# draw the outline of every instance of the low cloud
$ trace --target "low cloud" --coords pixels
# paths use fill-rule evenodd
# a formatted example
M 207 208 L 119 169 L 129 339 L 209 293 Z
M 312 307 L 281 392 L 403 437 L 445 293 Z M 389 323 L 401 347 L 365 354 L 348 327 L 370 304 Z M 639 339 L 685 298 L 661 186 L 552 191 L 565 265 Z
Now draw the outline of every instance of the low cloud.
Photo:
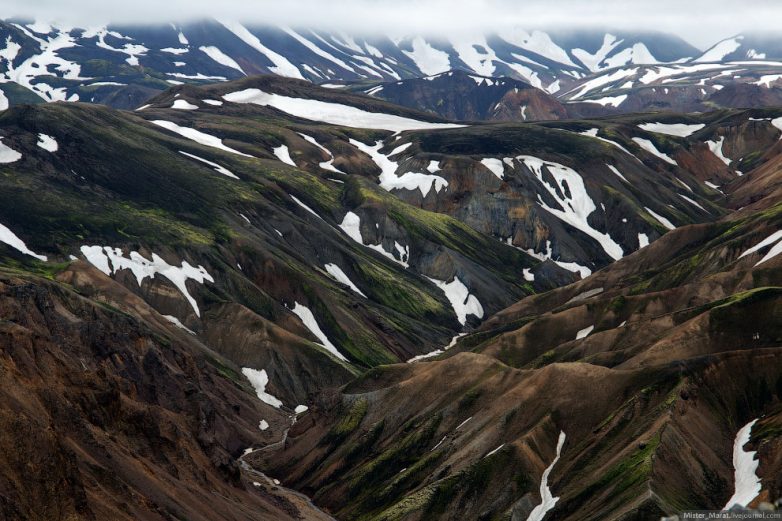
M 192 20 L 207 17 L 236 19 L 248 23 L 262 23 L 390 34 L 414 34 L 451 35 L 458 33 L 500 30 L 515 26 L 533 29 L 602 28 L 674 32 L 702 49 L 721 39 L 745 30 L 779 31 L 778 23 L 782 16 L 782 3 L 777 0 L 544 0 L 307 0 L 135 0 L 131 2 L 108 2 L 104 0 L 3 0 L 5 16 L 21 16 L 60 21 L 72 25 L 103 23 L 144 23 Z

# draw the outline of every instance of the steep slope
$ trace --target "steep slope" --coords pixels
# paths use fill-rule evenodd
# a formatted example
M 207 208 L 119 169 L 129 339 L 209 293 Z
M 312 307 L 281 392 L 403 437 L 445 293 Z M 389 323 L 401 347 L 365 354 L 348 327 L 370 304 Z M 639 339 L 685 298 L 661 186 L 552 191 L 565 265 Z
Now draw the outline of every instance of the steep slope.
M 539 503 L 564 518 L 650 517 L 694 506 L 718 506 L 730 497 L 731 445 L 738 429 L 764 414 L 751 438 L 762 456 L 776 451 L 779 413 L 779 244 L 779 111 L 726 111 L 687 116 L 649 114 L 567 122 L 463 124 L 373 98 L 274 75 L 203 86 L 177 85 L 131 113 L 77 102 L 14 107 L 0 113 L 0 248 L 3 348 L 9 448 L 30 441 L 0 474 L 7 515 L 33 519 L 210 518 L 213 507 L 230 519 L 326 518 L 307 499 L 273 481 L 313 496 L 315 503 L 343 519 L 525 518 Z M 54 475 L 64 486 L 48 496 L 44 479 L 34 479 L 39 502 L 20 499 L 30 476 Z M 760 472 L 768 497 L 779 492 L 777 459 L 761 460 Z M 31 475 L 21 465 L 38 444 L 63 461 L 37 460 Z
M 388 131 L 353 129 L 296 120 L 272 110 L 226 102 L 223 109 L 148 108 L 136 114 L 76 103 L 14 107 L 0 114 L 0 199 L 0 251 L 3 328 L 5 448 L 14 447 L 0 479 L 5 517 L 28 519 L 211 519 L 215 510 L 227 519 L 326 519 L 304 498 L 281 488 L 240 460 L 245 448 L 274 446 L 313 395 L 348 382 L 360 368 L 408 358 L 430 350 L 531 290 L 518 271 L 540 262 L 449 217 L 409 206 L 359 174 L 346 174 L 317 166 L 329 162 L 319 142 L 339 150 L 348 170 L 362 171 L 363 158 L 346 140 L 389 135 Z M 410 125 L 439 125 L 384 113 Z M 317 174 L 290 165 L 290 154 Z M 541 274 L 539 284 L 557 284 Z M 169 96 L 184 102 L 183 91 Z
M 737 431 L 757 417 L 747 450 L 757 450 L 762 491 L 756 501 L 782 495 L 779 462 L 779 413 L 782 408 L 782 350 L 779 228 L 782 224 L 782 210 L 776 192 L 712 224 L 682 227 L 581 282 L 525 299 L 489 319 L 474 333 L 460 339 L 445 355 L 431 361 L 375 368 L 311 410 L 311 420 L 296 427 L 286 449 L 256 461 L 274 475 L 285 476 L 286 483 L 314 494 L 317 501 L 344 519 L 525 519 L 542 500 L 542 489 L 555 498 L 544 505 L 551 519 L 653 519 L 691 509 L 721 509 L 733 492 L 732 450 Z M 762 168 L 744 176 L 763 175 Z
M 56 262 L 82 258 L 144 299 L 158 311 L 196 333 L 203 342 L 240 365 L 268 371 L 271 392 L 289 406 L 305 403 L 310 393 L 346 382 L 356 366 L 369 367 L 418 355 L 445 344 L 454 335 L 534 289 L 520 272 L 540 266 L 541 262 L 448 216 L 407 204 L 375 182 L 374 163 L 353 144 L 390 136 L 388 131 L 347 128 L 298 120 L 269 108 L 225 101 L 220 108 L 200 100 L 214 98 L 211 91 L 195 91 L 200 97 L 190 97 L 184 88 L 168 94 L 171 99 L 132 114 L 81 104 L 10 108 L 1 115 L 5 156 L 0 223 L 29 247 Z M 570 279 L 568 272 L 555 267 L 546 269 L 536 279 L 535 288 L 550 288 Z M 100 291 L 100 284 L 76 277 L 73 283 L 83 291 Z M 441 125 L 382 113 L 409 126 Z M 172 100 L 203 106 L 195 111 L 171 107 Z M 345 97 L 323 89 L 324 96 Z M 415 115 L 403 108 L 394 109 L 401 114 Z
M 290 421 L 285 414 L 258 400 L 236 365 L 203 347 L 193 336 L 175 327 L 140 299 L 96 270 L 81 266 L 76 271 L 64 265 L 30 265 L 22 258 L 15 269 L 0 268 L 0 373 L 0 421 L 2 428 L 3 463 L 0 477 L 0 518 L 26 520 L 157 520 L 179 518 L 198 520 L 216 519 L 253 520 L 331 519 L 295 494 L 280 487 L 253 486 L 258 477 L 244 471 L 238 460 L 245 448 L 272 443 L 274 435 L 257 427 L 261 420 L 280 429 Z M 65 281 L 75 276 L 92 278 L 123 301 L 123 310 L 79 293 L 70 285 L 50 280 L 53 276 Z
M 188 99 L 176 100 L 176 90 L 158 99 L 151 106 L 162 108 L 185 102 L 196 107 L 207 97 L 229 101 L 218 110 L 259 110 L 262 115 L 273 109 L 292 116 L 359 126 L 378 125 L 406 132 L 383 139 L 348 140 L 347 153 L 361 157 L 363 168 L 354 169 L 335 152 L 333 162 L 340 170 L 379 181 L 381 187 L 408 203 L 430 211 L 451 215 L 473 228 L 541 259 L 553 259 L 563 268 L 583 275 L 639 248 L 639 232 L 652 241 L 669 228 L 647 210 L 680 224 L 709 220 L 720 214 L 719 193 L 692 178 L 691 168 L 698 164 L 687 150 L 688 144 L 669 140 L 669 146 L 685 151 L 685 163 L 670 164 L 644 150 L 633 138 L 638 135 L 658 139 L 638 129 L 602 121 L 543 125 L 435 125 L 437 132 L 424 130 L 432 125 L 406 122 L 379 123 L 372 117 L 352 109 L 393 111 L 403 115 L 404 110 L 368 97 L 352 95 L 339 89 L 320 89 L 304 82 L 265 77 L 204 87 L 199 91 L 181 91 Z M 612 134 L 623 128 L 618 143 L 597 134 L 604 132 Z M 193 117 L 204 114 L 203 109 L 175 112 Z M 300 144 L 285 144 L 295 154 Z M 314 164 L 304 162 L 302 168 L 312 168 Z M 525 277 L 532 282 L 534 271 Z

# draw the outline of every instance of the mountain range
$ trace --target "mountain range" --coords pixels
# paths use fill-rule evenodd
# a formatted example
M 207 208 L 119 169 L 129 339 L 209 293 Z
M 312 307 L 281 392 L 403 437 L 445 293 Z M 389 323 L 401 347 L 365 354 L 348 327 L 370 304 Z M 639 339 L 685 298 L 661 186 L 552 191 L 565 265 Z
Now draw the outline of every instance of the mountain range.
M 774 38 L 737 36 L 701 53 L 676 37 L 653 33 L 524 31 L 451 40 L 353 36 L 207 20 L 192 24 L 74 29 L 7 19 L 0 27 L 3 109 L 0 118 L 0 519 L 39 521 L 110 520 L 655 520 L 694 509 L 773 508 L 782 491 L 782 107 L 776 107 Z
M 1 105 L 41 101 L 87 101 L 107 104 L 120 108 L 135 108 L 145 99 L 173 84 L 237 79 L 247 75 L 266 73 L 307 80 L 320 84 L 332 82 L 393 82 L 459 70 L 485 77 L 506 77 L 519 80 L 565 101 L 587 100 L 600 106 L 619 106 L 621 95 L 635 83 L 640 86 L 692 79 L 694 73 L 712 72 L 707 83 L 696 81 L 697 88 L 686 94 L 703 101 L 739 70 L 748 70 L 760 87 L 767 89 L 778 82 L 782 45 L 775 36 L 747 35 L 724 40 L 703 53 L 677 37 L 669 34 L 589 31 L 551 32 L 516 29 L 494 34 L 461 35 L 451 39 L 416 36 L 361 37 L 306 29 L 265 26 L 247 26 L 231 21 L 204 20 L 183 25 L 66 27 L 46 23 L 8 19 L 0 23 L 0 71 L 3 79 Z

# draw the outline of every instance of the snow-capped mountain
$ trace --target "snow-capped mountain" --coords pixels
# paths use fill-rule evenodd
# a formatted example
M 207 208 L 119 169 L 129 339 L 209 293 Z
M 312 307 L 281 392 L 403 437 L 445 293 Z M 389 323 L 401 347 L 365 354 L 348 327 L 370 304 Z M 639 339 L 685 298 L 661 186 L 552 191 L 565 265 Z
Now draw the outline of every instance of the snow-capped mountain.
M 781 34 L 761 33 L 746 33 L 722 40 L 708 49 L 697 58 L 695 62 L 709 62 L 755 60 L 777 60 L 782 59 L 782 38 Z
M 476 110 L 446 110 L 435 93 L 437 81 L 417 86 L 416 100 L 405 98 L 409 85 L 403 82 L 420 78 L 441 78 L 444 73 L 457 70 L 480 77 L 521 81 L 557 99 L 554 103 L 547 102 L 537 115 L 523 113 L 521 107 L 537 105 L 526 99 L 514 100 L 499 117 L 503 119 L 545 119 L 563 114 L 555 105 L 563 102 L 571 115 L 594 116 L 607 113 L 658 110 L 701 111 L 716 107 L 750 107 L 775 105 L 782 96 L 776 89 L 782 78 L 782 40 L 769 34 L 741 35 L 722 41 L 703 53 L 674 35 L 662 33 L 584 30 L 548 32 L 518 28 L 490 34 L 457 35 L 447 38 L 433 38 L 420 35 L 367 37 L 299 28 L 245 25 L 233 21 L 208 19 L 183 25 L 105 26 L 81 28 L 18 20 L 0 21 L 0 110 L 14 104 L 59 101 L 82 101 L 100 103 L 120 108 L 135 108 L 175 84 L 218 82 L 259 74 L 273 74 L 329 86 L 351 85 L 351 89 L 366 92 L 409 106 L 452 118 L 457 114 L 476 116 Z M 470 94 L 476 101 L 496 98 L 497 87 L 485 82 Z M 384 94 L 370 90 L 385 84 Z M 487 118 L 497 120 L 493 111 Z
M 4 95 L 0 100 L 0 107 L 18 101 L 95 101 L 122 107 L 134 106 L 154 92 L 182 82 L 222 81 L 260 73 L 269 73 L 321 83 L 330 81 L 395 80 L 434 75 L 457 68 L 483 76 L 505 76 L 521 79 L 554 95 L 579 79 L 596 71 L 619 66 L 686 60 L 699 52 L 678 38 L 670 35 L 591 32 L 553 33 L 517 29 L 494 34 L 479 34 L 442 39 L 413 36 L 384 36 L 362 37 L 289 27 L 247 26 L 231 21 L 206 20 L 185 25 L 69 27 L 46 23 L 9 20 L 0 23 L 0 79 Z

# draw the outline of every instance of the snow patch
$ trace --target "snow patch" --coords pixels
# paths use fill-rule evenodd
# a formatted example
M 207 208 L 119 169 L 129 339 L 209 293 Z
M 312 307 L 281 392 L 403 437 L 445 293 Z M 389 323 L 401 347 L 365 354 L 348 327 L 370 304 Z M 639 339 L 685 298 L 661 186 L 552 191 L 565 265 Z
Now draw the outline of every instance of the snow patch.
M 180 126 L 172 122 L 161 120 L 153 120 L 152 123 L 200 144 L 206 146 L 215 148 L 246 157 L 254 157 L 238 151 L 223 144 L 221 139 L 217 137 L 191 128 Z
M 697 62 L 718 62 L 723 60 L 728 55 L 734 52 L 742 46 L 741 41 L 744 36 L 738 36 L 733 38 L 727 39 L 720 42 L 715 45 L 694 61 Z
M 719 140 L 711 141 L 706 141 L 705 143 L 709 148 L 712 153 L 716 156 L 724 163 L 729 166 L 732 160 L 724 155 L 723 150 L 722 151 L 725 138 L 724 136 L 720 136 Z
M 197 110 L 198 106 L 190 103 L 183 99 L 178 99 L 173 102 L 171 109 L 186 110 Z
M 22 158 L 22 154 L 2 143 L 2 138 L 0 138 L 0 164 L 5 164 L 14 162 Z
M 309 99 L 290 97 L 272 93 L 267 93 L 255 88 L 251 88 L 226 94 L 222 98 L 230 102 L 269 106 L 294 116 L 310 120 L 350 127 L 361 128 L 387 130 L 398 132 L 407 130 L 428 129 L 461 128 L 465 125 L 426 122 L 384 113 L 370 112 L 352 106 L 341 104 Z
M 53 137 L 43 133 L 38 133 L 38 139 L 37 146 L 52 153 L 56 152 L 59 148 L 58 143 Z
M 334 279 L 343 284 L 349 287 L 351 290 L 365 298 L 367 298 L 365 294 L 354 284 L 339 266 L 333 263 L 329 263 L 324 266 L 326 270 Z
M 678 195 L 686 201 L 694 206 L 707 213 L 709 213 L 704 207 L 694 200 L 689 197 L 686 196 L 681 194 L 676 194 Z
M 311 136 L 306 135 L 302 133 L 298 133 L 303 139 L 317 147 L 326 153 L 330 158 L 328 161 L 322 162 L 319 163 L 319 167 L 326 170 L 339 173 L 345 173 L 333 166 L 333 164 L 335 159 L 333 154 L 329 150 L 319 143 Z
M 298 68 L 289 61 L 288 59 L 263 45 L 258 38 L 240 23 L 226 20 L 218 20 L 223 26 L 248 45 L 268 58 L 274 65 L 267 68 L 274 74 L 305 80 Z
M 555 43 L 548 34 L 540 30 L 536 30 L 530 33 L 518 27 L 500 32 L 499 37 L 503 40 L 516 46 L 553 61 L 575 68 L 578 67 L 570 58 L 566 50 Z
M 340 360 L 347 361 L 347 358 L 342 355 L 330 341 L 320 327 L 310 309 L 303 305 L 297 302 L 294 302 L 294 306 L 291 311 L 300 318 L 306 328 L 312 332 L 314 336 L 320 340 L 320 345 Z
M 273 154 L 282 162 L 291 166 L 296 167 L 295 162 L 291 159 L 289 148 L 283 144 L 273 149 Z
M 564 269 L 579 274 L 582 279 L 586 278 L 591 275 L 591 271 L 588 267 L 580 265 L 574 262 L 567 262 L 553 259 L 553 253 L 550 240 L 546 240 L 546 251 L 542 253 L 534 251 L 533 249 L 522 250 L 531 256 L 542 261 L 549 259 L 551 260 Z M 522 249 L 512 245 L 512 238 L 509 237 L 505 243 L 520 250 Z
M 292 29 L 287 27 L 283 27 L 282 30 L 303 45 L 312 52 L 319 56 L 328 60 L 342 68 L 355 73 L 355 69 L 340 59 L 325 51 L 303 36 Z
M 178 328 L 183 330 L 193 335 L 196 335 L 196 333 L 188 328 L 176 317 L 172 315 L 163 315 L 163 317 L 171 323 Z
M 556 456 L 550 465 L 545 469 L 541 479 L 540 491 L 541 503 L 534 508 L 528 517 L 526 521 L 542 521 L 547 513 L 555 507 L 559 497 L 553 497 L 552 493 L 548 485 L 548 479 L 552 470 L 560 458 L 562 448 L 566 438 L 564 431 L 560 431 L 556 451 Z
M 25 243 L 8 228 L 4 225 L 0 223 L 0 241 L 22 253 L 33 257 L 44 262 L 47 261 L 47 257 L 43 255 L 39 255 L 35 253 L 26 246 Z
M 448 54 L 446 52 L 436 49 L 419 36 L 413 39 L 411 43 L 412 51 L 408 51 L 402 50 L 402 52 L 410 58 L 416 65 L 421 72 L 428 76 L 438 74 L 446 71 L 450 69 L 450 62 Z
M 379 178 L 380 186 L 388 191 L 399 189 L 414 190 L 418 189 L 425 198 L 432 188 L 438 193 L 441 189 L 448 185 L 448 181 L 442 177 L 436 175 L 413 172 L 408 172 L 397 177 L 398 162 L 390 161 L 389 157 L 399 153 L 408 147 L 410 143 L 405 144 L 395 149 L 387 156 L 379 152 L 383 145 L 382 141 L 377 141 L 373 147 L 351 138 L 350 143 L 361 151 L 367 154 L 381 170 Z
M 203 52 L 213 60 L 219 64 L 236 70 L 245 75 L 247 74 L 244 71 L 234 59 L 224 53 L 218 48 L 214 46 L 200 46 L 199 50 Z
M 196 315 L 200 317 L 200 311 L 196 301 L 191 295 L 186 285 L 188 280 L 193 280 L 201 284 L 205 281 L 214 282 L 212 277 L 201 264 L 196 268 L 183 259 L 179 267 L 171 265 L 156 254 L 152 252 L 152 259 L 148 260 L 136 251 L 130 251 L 129 258 L 125 257 L 122 249 L 118 248 L 85 245 L 81 247 L 81 252 L 88 261 L 107 275 L 115 274 L 124 268 L 131 271 L 135 277 L 140 287 L 145 278 L 154 279 L 157 274 L 164 276 L 179 290 L 191 305 Z
M 678 166 L 678 163 L 665 153 L 659 151 L 654 144 L 649 140 L 637 137 L 631 139 L 643 149 L 653 155 L 672 165 Z
M 724 511 L 736 505 L 745 507 L 761 493 L 761 480 L 756 474 L 759 464 L 759 460 L 755 459 L 756 451 L 745 451 L 744 446 L 750 441 L 751 431 L 753 427 L 758 420 L 754 419 L 739 430 L 735 438 L 732 458 L 735 474 L 734 494 L 725 505 Z
M 690 124 L 680 123 L 670 124 L 655 122 L 651 122 L 638 125 L 639 128 L 646 131 L 667 135 L 679 137 L 687 137 L 704 128 L 706 124 Z
M 599 128 L 593 128 L 586 131 L 580 132 L 578 134 L 594 138 L 601 141 L 608 143 L 624 152 L 640 162 L 642 161 L 620 144 L 614 141 L 598 136 Z
M 608 255 L 615 260 L 622 258 L 623 252 L 621 246 L 612 239 L 609 234 L 601 232 L 591 227 L 586 218 L 595 210 L 596 206 L 587 191 L 582 177 L 572 169 L 563 165 L 534 157 L 521 155 L 516 157 L 524 163 L 534 174 L 542 185 L 557 202 L 561 208 L 554 208 L 549 206 L 541 200 L 537 201 L 541 206 L 556 217 L 580 230 L 597 241 Z M 553 187 L 547 182 L 542 170 L 545 165 L 557 185 Z
M 325 222 L 325 221 L 320 215 L 307 205 L 301 201 L 301 200 L 294 196 L 289 194 L 289 197 L 299 206 L 309 213 L 313 215 L 319 219 Z
M 241 370 L 243 375 L 247 378 L 255 390 L 258 398 L 265 403 L 275 408 L 280 408 L 283 404 L 281 400 L 266 392 L 266 386 L 268 385 L 269 379 L 265 369 L 258 370 L 247 367 L 243 367 Z M 263 419 L 259 427 L 266 422 Z
M 626 183 L 630 184 L 629 183 L 629 181 L 621 174 L 617 168 L 612 165 L 606 165 L 609 169 L 610 170 L 622 180 Z
M 382 243 L 378 244 L 368 244 L 364 243 L 360 230 L 360 217 L 352 211 L 348 211 L 339 226 L 350 238 L 361 245 L 374 250 L 384 256 L 408 269 L 410 260 L 409 246 L 403 246 L 395 241 L 395 248 L 399 259 L 391 252 L 386 251 L 383 247 Z
M 670 230 L 676 229 L 676 227 L 671 221 L 664 217 L 658 214 L 649 208 L 644 206 L 644 210 L 648 213 L 653 217 L 665 227 Z
M 502 181 L 504 174 L 504 168 L 503 163 L 501 160 L 494 158 L 485 158 L 480 161 L 482 165 L 483 165 Z
M 598 104 L 602 106 L 611 106 L 617 108 L 628 98 L 628 94 L 621 94 L 623 95 L 609 97 L 605 97 L 597 99 L 584 99 L 579 101 L 585 103 L 593 103 Z
M 216 171 L 221 174 L 235 179 L 240 179 L 237 176 L 225 168 L 218 164 L 205 159 L 190 153 L 182 151 L 179 151 L 179 153 L 196 160 L 208 165 L 212 167 Z
M 418 355 L 407 360 L 407 363 L 414 363 L 423 360 L 435 357 L 440 355 L 451 348 L 455 346 L 459 338 L 467 334 L 465 333 L 459 333 L 453 337 L 448 345 L 440 349 L 436 349 L 428 353 L 422 355 Z M 457 429 L 462 426 L 460 425 Z
M 758 262 L 754 265 L 756 266 L 765 262 L 782 253 L 782 230 L 781 230 L 774 233 L 756 245 L 742 253 L 739 259 L 756 252 L 773 244 L 775 244 L 767 254 Z
M 596 326 L 592 325 L 578 331 L 576 336 L 576 340 L 582 339 L 586 337 L 594 330 L 595 327 Z
M 502 444 L 491 451 L 484 456 L 484 459 L 489 457 L 501 450 L 505 445 L 505 443 Z
M 481 320 L 485 314 L 482 306 L 476 297 L 470 293 L 468 289 L 456 275 L 450 283 L 449 282 L 427 277 L 431 281 L 444 292 L 452 306 L 460 324 L 465 325 L 467 316 L 472 314 Z

